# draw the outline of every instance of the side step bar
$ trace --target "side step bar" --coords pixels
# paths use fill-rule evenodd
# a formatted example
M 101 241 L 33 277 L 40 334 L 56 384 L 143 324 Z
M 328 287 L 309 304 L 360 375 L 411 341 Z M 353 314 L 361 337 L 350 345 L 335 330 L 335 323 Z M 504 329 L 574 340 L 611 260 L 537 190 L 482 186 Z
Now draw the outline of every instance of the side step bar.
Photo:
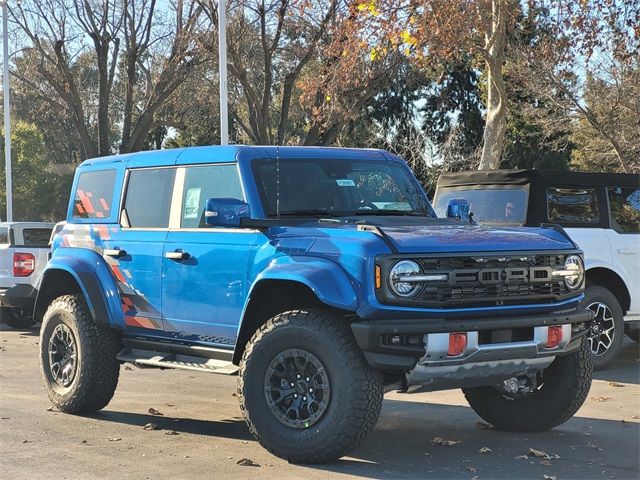
M 169 368 L 220 374 L 229 375 L 237 374 L 239 368 L 231 363 L 230 361 L 186 355 L 177 353 L 153 351 L 126 347 L 117 355 L 117 359 L 123 362 L 133 364 L 142 367 Z

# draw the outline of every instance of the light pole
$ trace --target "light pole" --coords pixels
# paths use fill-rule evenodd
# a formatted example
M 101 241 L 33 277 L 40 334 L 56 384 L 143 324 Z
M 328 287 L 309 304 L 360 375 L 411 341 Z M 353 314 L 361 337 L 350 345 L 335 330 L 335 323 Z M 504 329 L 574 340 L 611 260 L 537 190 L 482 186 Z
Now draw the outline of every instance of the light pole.
M 220 86 L 219 90 L 220 100 L 220 123 L 221 145 L 228 145 L 228 110 L 227 87 L 227 62 L 226 39 L 226 0 L 218 0 L 218 19 L 219 41 L 219 68 Z
M 10 223 L 13 219 L 12 203 L 12 179 L 11 156 L 11 140 L 10 117 L 9 68 L 8 37 L 8 23 L 7 0 L 0 0 L 0 6 L 2 7 L 3 39 L 3 89 L 4 111 L 5 149 L 6 183 L 6 221 Z

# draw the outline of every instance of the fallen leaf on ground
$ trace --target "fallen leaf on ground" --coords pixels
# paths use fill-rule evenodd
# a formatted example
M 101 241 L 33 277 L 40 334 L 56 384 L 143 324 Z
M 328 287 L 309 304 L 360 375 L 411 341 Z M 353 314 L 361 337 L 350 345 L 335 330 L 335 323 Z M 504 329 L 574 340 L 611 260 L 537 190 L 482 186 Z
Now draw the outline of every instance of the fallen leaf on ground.
M 441 437 L 436 437 L 431 440 L 431 443 L 435 445 L 448 446 L 452 446 L 458 444 L 463 442 L 461 441 L 446 440 Z
M 488 430 L 493 429 L 493 426 L 487 423 L 481 421 L 477 421 L 476 423 L 476 427 L 482 429 Z
M 159 426 L 153 423 L 148 423 L 143 426 L 143 430 L 157 430 Z
M 612 387 L 625 387 L 625 385 L 617 382 L 610 381 L 609 383 L 608 381 L 608 385 Z
M 174 430 L 168 430 L 164 432 L 166 436 L 167 435 L 179 435 L 177 434 L 179 433 Z
M 467 467 L 467 470 L 472 472 L 476 472 L 477 470 L 477 468 L 475 467 Z
M 32 442 L 29 440 L 23 440 L 22 442 L 23 444 L 30 443 Z M 86 443 L 86 441 L 82 441 L 85 443 Z
M 115 441 L 120 441 L 123 439 L 121 438 L 118 437 L 114 438 L 109 438 L 108 441 L 117 442 Z
M 548 460 L 560 459 L 560 456 L 556 454 L 549 454 L 546 452 L 539 450 L 531 448 L 529 448 L 529 452 L 527 454 L 516 457 L 517 458 L 526 458 L 529 456 L 534 456 L 534 457 L 543 459 Z
M 487 447 L 483 447 L 478 450 L 478 452 L 481 454 L 486 454 L 494 452 L 491 449 Z
M 592 401 L 599 402 L 604 402 L 610 399 L 608 398 L 610 397 L 603 396 L 599 396 L 601 397 L 591 397 Z
M 132 371 L 134 369 L 130 367 L 131 366 L 125 365 L 124 370 Z
M 557 477 L 544 474 L 543 476 L 543 480 L 557 480 Z
M 157 410 L 153 408 L 149 408 L 148 411 L 149 414 L 151 415 L 158 416 L 162 416 L 163 414 Z
M 236 464 L 243 466 L 248 466 L 259 467 L 260 465 L 247 458 L 243 458 L 236 461 Z
M 633 417 L 632 415 L 632 419 L 640 419 L 640 415 L 634 415 Z
M 47 408 L 47 411 L 57 411 L 57 409 L 53 406 L 51 406 Z
M 175 405 L 170 403 L 165 403 L 165 406 L 172 407 L 176 406 Z
M 552 466 L 551 462 L 548 460 L 542 460 L 540 463 L 541 465 L 546 466 Z

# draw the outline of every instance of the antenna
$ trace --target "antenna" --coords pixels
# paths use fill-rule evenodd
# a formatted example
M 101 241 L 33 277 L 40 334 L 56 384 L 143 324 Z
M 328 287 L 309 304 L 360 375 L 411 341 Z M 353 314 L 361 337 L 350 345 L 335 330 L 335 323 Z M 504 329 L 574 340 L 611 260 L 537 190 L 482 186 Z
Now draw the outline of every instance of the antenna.
M 280 220 L 280 180 L 279 157 L 279 145 L 276 145 L 276 207 L 277 219 Z

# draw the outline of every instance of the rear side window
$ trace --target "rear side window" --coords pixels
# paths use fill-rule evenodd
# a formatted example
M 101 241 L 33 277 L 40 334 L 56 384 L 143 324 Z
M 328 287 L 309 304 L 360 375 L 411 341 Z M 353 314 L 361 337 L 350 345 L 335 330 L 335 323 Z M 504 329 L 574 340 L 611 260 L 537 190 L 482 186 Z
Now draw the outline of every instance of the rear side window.
M 96 218 L 98 219 L 110 217 L 116 174 L 116 169 L 88 172 L 80 174 L 74 200 L 73 213 L 73 218 Z
M 615 187 L 608 189 L 608 194 L 611 211 L 611 218 L 612 228 L 620 233 L 640 233 L 640 189 Z
M 210 166 L 193 166 L 186 169 L 181 218 L 181 228 L 207 228 L 204 217 L 204 210 L 207 198 L 232 198 L 240 200 L 244 200 L 237 167 L 236 165 L 214 165 Z
M 549 221 L 564 224 L 574 224 L 578 223 L 591 224 L 597 224 L 600 220 L 599 208 L 595 189 L 547 188 L 547 209 Z
M 0 227 L 0 244 L 8 244 L 10 243 L 9 238 L 9 231 L 8 227 Z
M 24 245 L 48 245 L 51 235 L 52 229 L 34 228 L 26 228 L 22 230 L 23 240 Z
M 130 228 L 167 228 L 169 224 L 170 209 L 173 191 L 175 172 L 175 168 L 152 169 L 130 170 L 125 205 L 128 223 Z

